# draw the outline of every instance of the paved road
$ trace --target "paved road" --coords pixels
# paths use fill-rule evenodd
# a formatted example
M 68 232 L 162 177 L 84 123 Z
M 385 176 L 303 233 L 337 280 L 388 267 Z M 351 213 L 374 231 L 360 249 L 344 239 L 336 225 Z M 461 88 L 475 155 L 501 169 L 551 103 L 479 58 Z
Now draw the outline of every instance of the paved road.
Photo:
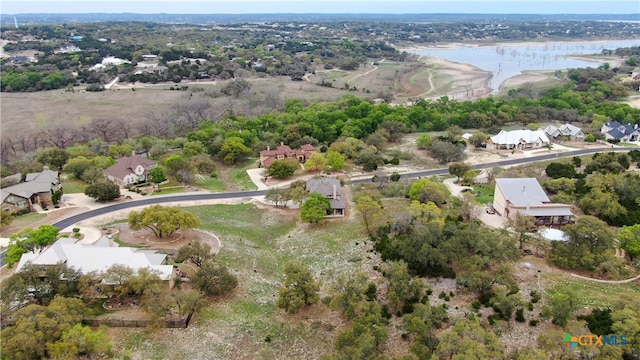
M 52 225 L 61 229 L 71 226 L 78 222 L 86 220 L 93 217 L 103 215 L 111 212 L 140 206 L 157 204 L 171 202 L 181 202 L 237 198 L 259 196 L 265 195 L 266 190 L 256 190 L 252 191 L 211 193 L 177 195 L 162 197 L 154 197 L 146 199 L 126 202 L 88 211 L 65 219 L 52 224 Z M 473 169 L 484 169 L 496 167 L 523 164 L 533 162 L 549 160 L 557 158 L 568 157 L 591 154 L 604 151 L 601 149 L 583 149 L 579 150 L 542 155 L 475 165 L 472 166 Z M 448 174 L 448 168 L 440 168 L 402 174 L 400 179 L 405 179 L 438 175 L 444 175 Z M 354 184 L 371 182 L 371 177 L 366 178 L 354 179 L 350 182 Z M 629 152 L 630 148 L 614 148 L 605 150 L 612 151 Z

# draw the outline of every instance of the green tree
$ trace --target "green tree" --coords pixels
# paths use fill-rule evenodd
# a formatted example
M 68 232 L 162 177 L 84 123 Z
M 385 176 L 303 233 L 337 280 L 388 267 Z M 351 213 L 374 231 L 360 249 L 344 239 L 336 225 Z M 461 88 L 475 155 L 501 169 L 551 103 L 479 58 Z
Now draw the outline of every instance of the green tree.
M 244 140 L 239 137 L 233 137 L 233 136 L 224 140 L 220 149 L 219 154 L 223 161 L 228 164 L 235 164 L 246 157 L 251 154 L 251 149 L 244 144 Z
M 363 224 L 369 236 L 372 237 L 380 226 L 384 225 L 384 221 L 386 217 L 383 209 L 380 203 L 367 195 L 356 198 L 356 208 L 360 215 Z
M 617 237 L 620 242 L 620 247 L 626 251 L 631 260 L 633 260 L 640 256 L 640 224 L 636 224 L 631 226 L 623 226 L 617 233 Z
M 519 211 L 514 218 L 509 219 L 509 225 L 513 228 L 517 235 L 520 250 L 524 249 L 524 244 L 530 240 L 533 235 L 532 234 L 537 228 L 535 224 L 535 218 L 531 216 L 522 215 Z
M 314 278 L 310 270 L 299 261 L 291 261 L 285 264 L 284 272 L 285 272 L 285 285 L 279 289 L 279 297 L 277 303 L 278 307 L 285 309 L 286 312 L 293 314 L 297 313 L 303 306 L 315 304 L 319 301 L 319 294 L 320 284 Z
M 559 326 L 564 327 L 567 325 L 569 319 L 573 316 L 576 309 L 577 305 L 574 300 L 576 298 L 571 294 L 559 293 L 555 293 L 550 296 L 549 301 L 550 306 L 549 310 L 549 314 L 552 319 L 552 323 Z
M 0 227 L 4 228 L 8 226 L 13 222 L 14 218 L 9 210 L 2 210 L 0 213 Z
M 427 179 L 420 179 L 412 184 L 409 190 L 409 195 L 412 200 L 417 200 L 424 203 L 431 201 L 440 206 L 445 203 L 450 194 L 446 186 L 433 180 Z
M 308 198 L 301 206 L 301 211 L 300 216 L 303 221 L 308 221 L 312 223 L 317 223 L 323 220 L 331 209 L 330 200 L 321 194 L 311 192 Z
M 472 134 L 468 141 L 471 144 L 477 149 L 481 148 L 482 146 L 486 141 L 489 137 L 488 135 L 482 132 L 476 132 Z
M 197 271 L 192 281 L 193 285 L 204 294 L 210 296 L 218 296 L 226 294 L 236 288 L 238 284 L 236 276 L 229 272 L 226 267 L 217 265 L 210 261 L 203 263 L 202 267 Z
M 90 160 L 82 156 L 72 158 L 67 161 L 63 168 L 63 171 L 71 174 L 77 179 L 82 179 L 84 172 L 93 166 Z
M 569 178 L 569 179 L 574 177 L 576 173 L 574 165 L 569 163 L 560 163 L 552 162 L 546 167 L 545 171 L 548 176 L 554 179 L 563 178 Z
M 140 211 L 132 211 L 129 215 L 128 221 L 130 229 L 135 230 L 139 230 L 145 227 L 151 230 L 157 238 L 162 238 L 165 236 L 170 236 L 176 231 L 180 229 L 189 229 L 198 227 L 200 224 L 200 219 L 195 215 L 187 211 L 182 210 L 177 207 L 167 207 L 159 205 L 152 205 Z
M 26 229 L 12 235 L 9 243 L 5 261 L 8 267 L 19 261 L 22 254 L 29 252 L 41 252 L 46 247 L 52 244 L 57 240 L 59 229 L 50 225 L 42 225 L 35 229 Z
M 324 170 L 327 166 L 327 160 L 323 154 L 316 152 L 312 154 L 311 155 L 304 164 L 304 166 L 305 170 L 310 171 L 320 171 Z
M 70 156 L 66 150 L 60 148 L 54 147 L 50 147 L 39 150 L 37 154 L 36 160 L 41 163 L 49 166 L 54 169 L 58 170 L 62 170 Z
M 116 199 L 121 196 L 120 189 L 118 185 L 112 182 L 105 180 L 88 185 L 85 189 L 84 194 L 90 197 L 94 198 L 98 201 L 108 201 Z
M 466 156 L 464 152 L 464 145 L 460 144 L 455 144 L 447 141 L 437 140 L 433 140 L 429 148 L 432 157 L 440 162 L 440 164 L 445 164 L 449 162 L 456 161 L 462 161 Z
M 196 140 L 197 141 L 190 141 L 185 143 L 182 150 L 183 154 L 187 157 L 192 157 L 197 155 L 206 153 L 206 148 L 204 144 L 200 141 Z
M 628 353 L 635 354 L 640 353 L 640 305 L 636 299 L 627 299 L 619 309 L 616 309 L 610 314 L 613 321 L 612 328 L 615 334 L 621 335 L 625 335 L 628 342 L 626 349 Z
M 149 177 L 151 182 L 158 184 L 166 180 L 166 176 L 165 176 L 163 168 L 159 166 L 157 166 L 149 170 Z
M 279 204 L 286 204 L 287 201 L 290 200 L 290 192 L 288 189 L 276 188 L 271 188 L 266 191 L 265 198 L 266 201 L 272 203 L 273 203 L 277 208 Z
M 47 344 L 57 342 L 65 332 L 81 322 L 85 311 L 84 304 L 78 299 L 67 298 L 60 296 L 53 299 L 48 306 L 32 304 L 16 311 L 12 317 L 14 324 L 3 329 L 0 335 L 2 339 L 2 358 L 20 360 L 48 358 Z
M 569 225 L 564 228 L 569 240 L 568 242 L 553 242 L 550 256 L 550 260 L 557 265 L 573 269 L 594 270 L 601 264 L 612 259 L 614 255 L 614 238 L 613 233 L 609 229 L 606 223 L 592 216 L 585 215 L 579 218 L 575 224 Z
M 388 281 L 388 288 L 387 297 L 389 309 L 393 314 L 401 311 L 405 305 L 418 302 L 424 294 L 425 286 L 420 278 L 413 278 L 409 273 L 406 263 L 402 261 L 389 261 L 383 268 L 383 275 Z
M 305 182 L 293 182 L 291 186 L 288 191 L 288 198 L 293 202 L 299 206 L 303 203 L 305 198 L 307 198 L 309 192 L 305 188 Z
M 430 148 L 432 140 L 430 136 L 427 134 L 421 134 L 416 140 L 416 144 L 419 149 L 423 149 L 425 150 Z
M 326 157 L 327 165 L 334 171 L 339 171 L 343 169 L 345 160 L 345 156 L 336 151 L 328 151 L 326 155 Z
M 90 185 L 105 180 L 105 175 L 103 171 L 97 167 L 93 166 L 92 166 L 83 172 L 81 180 Z
M 198 240 L 192 241 L 188 244 L 180 248 L 176 257 L 176 262 L 183 262 L 187 260 L 191 261 L 195 266 L 202 267 L 204 263 L 213 260 L 214 256 L 210 245 L 202 242 Z
M 499 359 L 503 358 L 504 347 L 497 337 L 491 330 L 483 328 L 477 319 L 469 319 L 469 320 L 456 322 L 452 328 L 441 335 L 440 340 L 436 348 L 435 353 L 440 359 Z
M 267 174 L 274 177 L 278 179 L 282 179 L 287 178 L 292 176 L 299 167 L 298 162 L 294 159 L 284 159 L 282 160 L 274 160 L 269 166 L 267 170 Z
M 461 177 L 468 171 L 472 169 L 471 168 L 468 164 L 462 163 L 451 163 L 448 168 L 449 172 L 451 175 L 455 175 L 457 177 L 457 181 L 459 182 Z
M 46 344 L 51 359 L 76 359 L 85 357 L 90 359 L 103 353 L 109 352 L 111 348 L 110 340 L 105 331 L 101 329 L 93 330 L 89 327 L 77 324 L 62 333 L 61 339 L 56 342 Z

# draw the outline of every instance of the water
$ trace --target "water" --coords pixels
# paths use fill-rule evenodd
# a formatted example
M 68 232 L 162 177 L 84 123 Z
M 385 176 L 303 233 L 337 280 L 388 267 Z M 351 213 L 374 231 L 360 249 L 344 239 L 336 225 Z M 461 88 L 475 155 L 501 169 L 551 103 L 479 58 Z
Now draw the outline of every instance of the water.
M 588 61 L 567 57 L 571 55 L 600 54 L 603 49 L 613 50 L 624 47 L 640 46 L 640 39 L 615 41 L 549 43 L 505 44 L 486 46 L 472 46 L 462 45 L 449 48 L 433 48 L 410 51 L 415 54 L 440 58 L 461 63 L 471 64 L 481 69 L 491 72 L 493 75 L 490 81 L 490 87 L 495 92 L 506 79 L 517 75 L 526 70 L 560 70 L 574 68 L 597 67 L 605 61 Z

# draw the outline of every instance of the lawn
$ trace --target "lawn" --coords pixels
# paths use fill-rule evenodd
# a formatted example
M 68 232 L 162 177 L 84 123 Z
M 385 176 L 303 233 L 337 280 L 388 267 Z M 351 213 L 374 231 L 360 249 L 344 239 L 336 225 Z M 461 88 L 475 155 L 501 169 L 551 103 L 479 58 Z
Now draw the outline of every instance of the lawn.
M 255 163 L 254 159 L 249 160 L 243 164 L 239 164 L 230 170 L 229 174 L 232 182 L 238 186 L 242 190 L 256 190 L 257 186 L 252 182 L 246 170 L 254 167 Z
M 226 185 L 223 181 L 218 178 L 214 178 L 209 176 L 205 176 L 207 177 L 204 177 L 204 181 L 198 180 L 196 180 L 196 185 L 210 191 L 215 192 L 221 192 L 227 190 L 227 186 Z
M 65 194 L 83 193 L 81 194 L 83 194 L 87 186 L 87 184 L 80 180 L 74 179 L 63 179 L 62 182 L 62 187 Z
M 144 353 L 146 358 L 171 358 L 178 359 L 201 358 L 319 358 L 332 351 L 337 334 L 343 323 L 338 314 L 319 304 L 294 315 L 288 315 L 276 306 L 279 288 L 284 280 L 283 269 L 285 262 L 295 259 L 302 261 L 322 283 L 321 296 L 326 297 L 338 276 L 369 270 L 380 261 L 371 251 L 371 246 L 358 221 L 333 220 L 318 224 L 300 223 L 298 211 L 267 209 L 248 204 L 199 206 L 184 208 L 201 218 L 201 228 L 217 235 L 222 243 L 221 251 L 216 256 L 215 261 L 226 266 L 238 277 L 239 285 L 231 296 L 213 300 L 194 320 L 187 331 L 160 330 L 167 336 L 131 329 L 119 329 L 139 337 L 139 341 L 123 342 L 123 353 L 131 353 L 131 359 Z M 304 348 L 304 356 L 298 352 Z
M 474 185 L 474 189 L 475 199 L 476 203 L 481 204 L 486 204 L 493 201 L 494 197 L 494 189 L 491 188 L 486 186 Z
M 573 278 L 570 278 L 566 275 L 561 278 L 555 277 L 552 279 L 552 286 L 546 291 L 550 294 L 559 293 L 571 294 L 572 297 L 580 307 L 602 308 L 611 307 L 617 303 L 624 302 L 635 301 L 640 298 L 640 284 L 607 284 Z

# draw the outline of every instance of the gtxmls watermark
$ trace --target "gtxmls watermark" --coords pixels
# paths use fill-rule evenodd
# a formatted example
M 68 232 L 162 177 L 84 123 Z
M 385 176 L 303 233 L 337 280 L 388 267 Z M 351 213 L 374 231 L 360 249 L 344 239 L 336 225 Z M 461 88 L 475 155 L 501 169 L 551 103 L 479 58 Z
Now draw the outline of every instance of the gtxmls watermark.
M 568 333 L 565 333 L 563 341 L 563 344 L 571 349 L 575 348 L 577 346 L 624 346 L 628 344 L 627 339 L 625 335 L 601 335 L 589 334 L 577 336 L 572 336 Z

